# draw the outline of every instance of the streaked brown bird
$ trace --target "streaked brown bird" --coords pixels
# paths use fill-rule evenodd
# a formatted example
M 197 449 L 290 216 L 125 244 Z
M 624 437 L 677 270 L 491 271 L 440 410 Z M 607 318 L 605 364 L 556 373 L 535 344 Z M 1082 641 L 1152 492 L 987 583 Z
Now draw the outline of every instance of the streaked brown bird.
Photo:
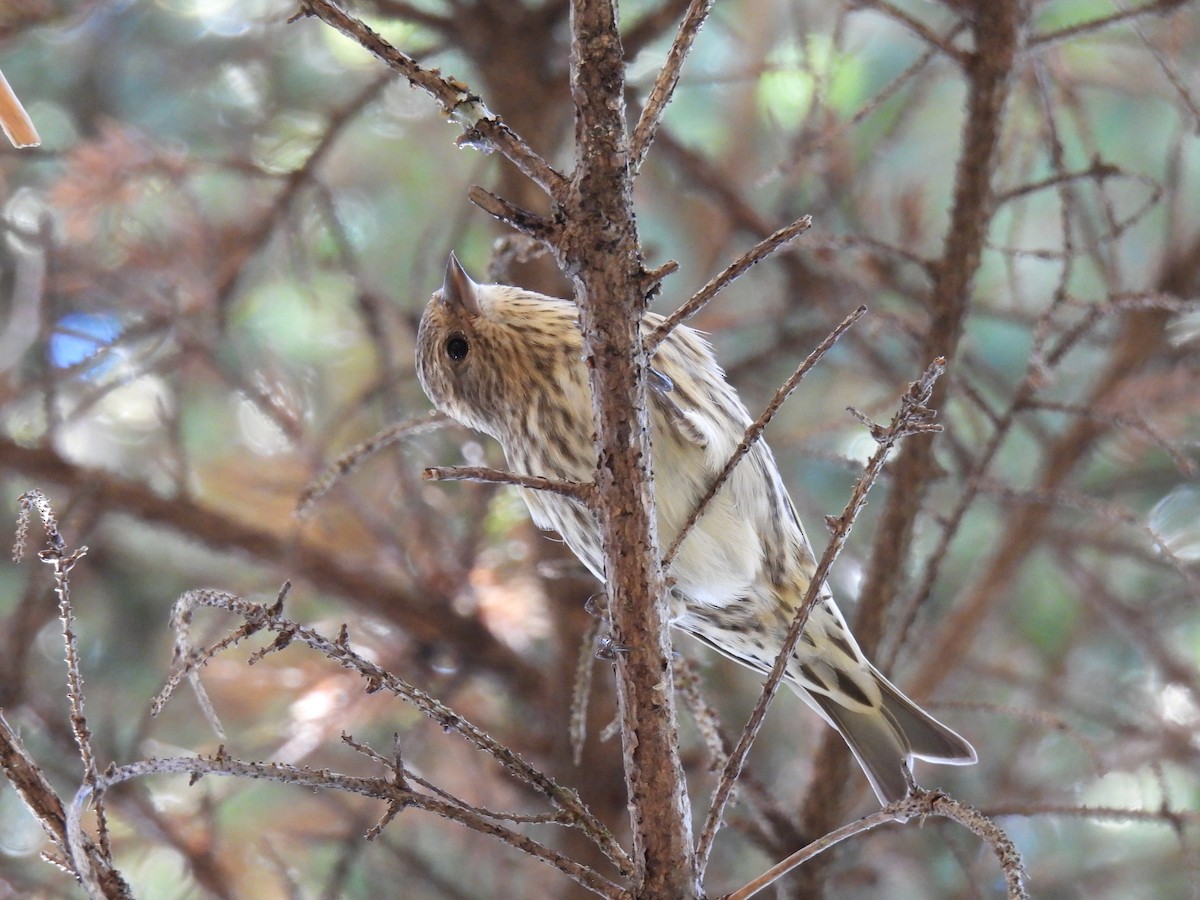
M 591 480 L 595 464 L 591 405 L 577 305 L 511 286 L 475 283 L 451 254 L 443 285 L 426 307 L 419 330 L 417 364 L 422 387 L 436 407 L 464 425 L 494 437 L 502 445 L 509 467 L 517 473 L 577 481 Z M 760 439 L 739 463 L 671 561 L 673 626 L 759 673 L 769 672 L 816 568 L 813 552 L 766 443 Z M 794 691 L 843 736 L 882 804 L 903 798 L 908 791 L 904 769 L 915 759 L 962 766 L 977 761 L 973 746 L 906 697 L 865 658 L 827 588 L 823 588 L 785 675 Z M 709 344 L 694 330 L 680 325 L 655 349 L 650 411 L 658 533 L 668 547 L 741 441 L 751 417 L 719 366 Z M 557 531 L 594 576 L 604 581 L 604 565 L 597 521 L 584 505 L 567 496 L 521 489 L 533 519 L 540 527 Z M 648 312 L 641 323 L 644 335 L 653 332 L 663 318 Z

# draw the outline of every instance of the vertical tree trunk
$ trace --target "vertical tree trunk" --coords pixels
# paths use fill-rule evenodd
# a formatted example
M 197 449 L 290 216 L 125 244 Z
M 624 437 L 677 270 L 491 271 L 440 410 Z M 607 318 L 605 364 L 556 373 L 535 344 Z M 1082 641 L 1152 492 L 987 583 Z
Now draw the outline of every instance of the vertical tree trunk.
M 599 455 L 596 475 L 614 641 L 622 648 L 615 656 L 635 859 L 639 867 L 637 895 L 644 898 L 687 898 L 697 894 L 687 788 L 679 759 L 666 602 L 654 516 L 648 415 L 639 322 L 645 308 L 645 283 L 634 216 L 624 98 L 624 61 L 613 0 L 576 0 L 572 3 L 571 91 L 575 109 L 577 160 L 567 205 L 561 252 L 565 269 L 575 284 L 585 338 Z

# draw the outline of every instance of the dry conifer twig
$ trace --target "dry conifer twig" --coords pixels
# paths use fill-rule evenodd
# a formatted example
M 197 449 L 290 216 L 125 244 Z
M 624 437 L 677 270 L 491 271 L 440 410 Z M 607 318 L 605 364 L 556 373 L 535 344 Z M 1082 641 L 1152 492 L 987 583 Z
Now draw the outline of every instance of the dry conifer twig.
M 630 165 L 634 174 L 639 170 L 652 144 L 663 114 L 671 100 L 679 80 L 680 72 L 694 42 L 705 22 L 713 4 L 713 0 L 691 0 L 678 28 L 666 61 L 660 72 L 635 128 L 630 145 Z
M 560 480 L 537 476 L 529 476 L 509 471 L 480 466 L 454 466 L 450 467 L 428 467 L 423 470 L 423 477 L 430 481 L 471 481 L 485 483 L 510 485 L 532 490 L 545 491 L 574 499 L 589 506 L 594 502 L 595 489 L 593 483 Z
M 206 607 L 225 610 L 245 619 L 244 624 L 213 646 L 223 651 L 260 631 L 276 634 L 275 640 L 253 653 L 250 663 L 298 641 L 363 677 L 368 692 L 385 690 L 407 701 L 450 731 L 455 731 L 477 748 L 486 752 L 514 777 L 530 785 L 570 818 L 569 823 L 579 828 L 595 842 L 622 874 L 627 875 L 633 870 L 629 857 L 613 836 L 583 803 L 575 791 L 564 787 L 528 763 L 519 755 L 431 696 L 353 651 L 345 628 L 333 640 L 284 616 L 282 609 L 287 586 L 271 606 L 251 602 L 227 592 L 202 590 L 185 592 L 176 602 L 172 618 L 181 635 L 178 639 L 186 649 L 177 659 L 176 668 L 153 706 L 160 711 L 181 679 L 215 654 L 213 648 L 196 650 L 190 646 L 186 632 L 195 610 Z
M 812 217 L 805 214 L 794 222 L 777 230 L 760 241 L 722 271 L 664 320 L 644 341 L 646 354 L 653 354 L 655 349 L 675 327 L 697 313 L 721 291 L 755 265 L 766 259 L 812 227 Z
M 932 421 L 936 413 L 927 406 L 937 381 L 945 370 L 946 361 L 939 357 L 929 365 L 919 380 L 910 384 L 891 423 L 886 427 L 875 424 L 855 410 L 850 411 L 866 425 L 878 446 L 852 490 L 850 498 L 840 516 L 827 518 L 832 536 L 813 574 L 808 588 L 751 715 L 726 763 L 709 808 L 697 847 L 697 857 L 701 875 L 705 868 L 729 798 L 763 722 L 768 708 L 778 690 L 788 663 L 803 631 L 811 609 L 819 599 L 830 570 L 849 536 L 855 519 L 865 504 L 867 495 L 879 476 L 889 454 L 897 442 L 907 436 L 938 431 L 942 427 Z
M 945 816 L 969 829 L 987 843 L 999 860 L 1005 880 L 1009 900 L 1028 900 L 1029 896 L 1025 886 L 1026 877 L 1020 853 L 1005 832 L 987 815 L 940 792 L 924 790 L 914 785 L 908 797 L 887 805 L 883 809 L 829 832 L 780 862 L 741 888 L 725 896 L 722 900 L 746 900 L 809 860 L 847 839 L 892 822 L 903 823 L 914 817 Z
M 562 201 L 567 195 L 568 182 L 493 113 L 485 105 L 481 97 L 460 81 L 442 76 L 437 70 L 424 67 L 412 57 L 394 47 L 359 19 L 350 15 L 329 0 L 299 0 L 300 11 L 295 18 L 313 15 L 358 43 L 374 55 L 402 74 L 414 86 L 423 89 L 436 100 L 451 120 L 463 128 L 466 141 L 460 139 L 460 146 L 475 145 L 491 150 L 498 150 L 556 201 Z

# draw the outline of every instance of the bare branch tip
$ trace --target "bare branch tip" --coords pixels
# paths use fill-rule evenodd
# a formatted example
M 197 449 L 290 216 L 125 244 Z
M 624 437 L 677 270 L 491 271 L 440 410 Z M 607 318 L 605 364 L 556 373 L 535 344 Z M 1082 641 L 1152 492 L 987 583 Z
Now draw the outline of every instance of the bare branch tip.
M 644 270 L 642 274 L 642 279 L 645 286 L 643 290 L 647 298 L 657 295 L 661 290 L 663 280 L 678 271 L 679 263 L 672 259 L 657 267 Z
M 277 598 L 274 604 L 268 608 L 268 614 L 272 616 L 277 616 L 281 614 L 284 606 L 285 601 L 292 587 L 291 580 L 285 580 L 277 594 Z

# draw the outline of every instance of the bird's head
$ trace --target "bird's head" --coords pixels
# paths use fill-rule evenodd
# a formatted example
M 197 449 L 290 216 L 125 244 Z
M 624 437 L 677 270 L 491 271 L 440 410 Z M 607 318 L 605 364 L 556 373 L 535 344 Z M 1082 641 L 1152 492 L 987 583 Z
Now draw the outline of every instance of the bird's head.
M 531 407 L 561 397 L 566 385 L 580 382 L 582 342 L 578 324 L 578 308 L 572 303 L 506 285 L 476 284 L 451 253 L 441 289 L 434 293 L 424 312 L 418 334 L 417 370 L 424 391 L 437 408 L 463 424 L 504 441 L 526 426 Z

